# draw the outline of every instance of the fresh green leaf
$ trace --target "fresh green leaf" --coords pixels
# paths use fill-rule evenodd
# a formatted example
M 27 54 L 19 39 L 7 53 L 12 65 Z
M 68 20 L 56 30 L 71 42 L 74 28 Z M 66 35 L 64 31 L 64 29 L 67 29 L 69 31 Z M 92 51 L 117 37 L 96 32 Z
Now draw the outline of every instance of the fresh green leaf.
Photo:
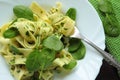
M 22 5 L 18 5 L 14 7 L 13 10 L 14 14 L 19 18 L 25 18 L 30 20 L 34 20 L 33 15 L 33 14 L 32 10 L 28 7 Z
M 51 50 L 46 48 L 42 50 L 39 57 L 41 60 L 40 61 L 41 65 L 41 69 L 44 68 L 46 68 L 51 65 L 53 61 L 55 58 L 55 53 L 57 53 L 53 50 Z
M 42 59 L 38 58 L 42 55 L 40 55 L 40 51 L 36 49 L 30 53 L 27 58 L 26 63 L 26 68 L 30 71 L 35 71 L 39 70 L 41 63 L 40 65 L 40 60 Z
M 16 54 L 20 55 L 21 53 L 18 48 L 12 45 L 8 46 L 10 47 L 10 49 L 13 53 L 13 54 L 17 55 Z
M 65 69 L 73 69 L 77 64 L 76 60 L 72 60 L 70 63 L 63 66 Z
M 12 27 L 8 29 L 3 33 L 3 37 L 6 38 L 12 38 L 17 36 L 18 34 L 19 36 L 19 32 L 17 28 L 13 27 Z
M 79 39 L 75 38 L 71 38 L 69 41 L 70 46 L 69 44 L 68 49 L 69 52 L 73 52 L 77 50 L 80 46 L 81 41 Z
M 51 65 L 53 61 L 55 58 L 55 51 L 48 49 L 43 49 L 40 51 L 36 49 L 32 52 L 31 52 L 27 58 L 26 62 L 26 66 L 29 71 L 36 71 L 40 69 L 40 70 L 44 70 L 42 69 L 46 68 Z
M 74 8 L 70 8 L 66 13 L 66 15 L 70 17 L 71 19 L 76 20 L 76 9 Z
M 101 12 L 108 13 L 113 13 L 113 11 L 112 4 L 108 1 L 110 0 L 99 0 L 98 7 Z
M 83 59 L 85 55 L 86 51 L 85 46 L 81 45 L 81 47 L 76 51 L 72 53 L 72 56 L 77 60 Z
M 74 42 L 74 45 L 77 45 L 76 48 L 73 49 L 72 51 L 69 51 L 76 60 L 79 60 L 81 59 L 84 58 L 86 52 L 86 49 L 84 45 L 81 41 L 80 39 L 77 39 L 77 38 L 73 38 L 77 40 L 79 40 L 79 45 L 78 45 L 78 43 L 76 43 Z M 68 51 L 70 47 L 68 48 Z M 71 39 L 72 41 L 73 39 Z M 78 46 L 80 46 L 78 47 Z M 70 45 L 71 46 L 71 45 Z
M 63 44 L 61 40 L 57 37 L 54 35 L 48 37 L 43 41 L 43 45 L 47 48 L 57 51 L 61 51 L 59 50 L 63 49 Z
M 47 48 L 44 49 L 43 48 L 40 54 L 42 55 L 39 56 L 40 60 L 40 71 L 41 69 L 40 74 L 39 78 L 40 78 L 43 70 L 45 69 L 46 70 L 52 63 L 55 58 L 55 53 L 57 53 L 53 50 L 51 50 Z

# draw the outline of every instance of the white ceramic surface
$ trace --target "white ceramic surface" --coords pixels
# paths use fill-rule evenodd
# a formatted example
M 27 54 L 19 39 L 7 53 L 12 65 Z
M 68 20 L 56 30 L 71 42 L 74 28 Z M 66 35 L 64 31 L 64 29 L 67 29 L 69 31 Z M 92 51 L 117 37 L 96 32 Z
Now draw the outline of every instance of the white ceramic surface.
M 105 37 L 102 24 L 99 17 L 98 16 L 97 12 L 95 10 L 92 6 L 88 1 L 89 0 L 0 0 L 0 26 L 5 23 L 11 20 L 13 15 L 13 10 L 12 12 L 13 6 L 20 4 L 29 6 L 32 1 L 36 1 L 42 6 L 46 8 L 53 6 L 55 6 L 56 1 L 57 2 L 61 2 L 63 6 L 63 11 L 65 12 L 71 7 L 72 7 L 76 8 L 77 12 L 76 26 L 79 28 L 80 32 L 84 35 L 90 40 L 92 41 L 101 48 L 104 49 L 105 47 Z M 78 61 L 78 63 L 75 69 L 70 73 L 55 74 L 54 80 L 95 80 L 95 79 L 99 72 L 102 62 L 103 57 L 94 49 L 85 43 L 86 48 L 87 50 L 86 55 L 84 59 Z M 9 71 L 9 68 L 2 57 L 0 55 L 0 80 L 14 80 Z

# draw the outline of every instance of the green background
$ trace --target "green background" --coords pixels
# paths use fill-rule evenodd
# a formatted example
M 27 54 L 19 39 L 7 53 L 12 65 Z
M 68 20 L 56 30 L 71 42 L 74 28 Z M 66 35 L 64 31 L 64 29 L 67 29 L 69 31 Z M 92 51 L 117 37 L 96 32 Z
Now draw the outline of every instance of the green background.
M 110 54 L 112 54 L 120 63 L 120 35 L 117 37 L 110 37 L 106 35 L 105 37 L 105 41 L 106 47 Z M 120 25 L 120 0 L 108 0 L 111 2 L 116 15 L 115 17 L 116 17 L 119 22 Z M 94 6 L 98 13 L 102 21 L 104 20 L 102 18 L 103 16 L 99 14 L 98 8 L 97 3 L 98 5 L 98 0 L 89 0 L 90 3 Z M 119 28 L 120 31 L 120 26 L 118 26 Z

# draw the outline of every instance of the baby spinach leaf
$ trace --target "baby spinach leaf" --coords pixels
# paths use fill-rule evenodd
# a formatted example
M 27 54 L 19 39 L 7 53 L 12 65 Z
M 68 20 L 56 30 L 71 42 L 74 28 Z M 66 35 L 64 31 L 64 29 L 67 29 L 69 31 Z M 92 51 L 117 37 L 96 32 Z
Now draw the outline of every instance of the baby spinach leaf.
M 3 37 L 6 38 L 12 38 L 17 36 L 18 34 L 19 36 L 19 32 L 17 28 L 13 27 L 12 27 L 8 29 L 3 33 Z
M 13 54 L 17 55 L 16 54 L 20 55 L 21 53 L 18 48 L 12 45 L 9 46 L 10 50 L 14 53 Z
M 47 37 L 43 42 L 43 46 L 46 46 L 44 47 L 57 51 L 59 51 L 64 48 L 62 47 L 64 46 L 61 40 L 54 35 Z
M 71 53 L 73 57 L 77 60 L 83 59 L 85 55 L 86 51 L 85 46 L 82 44 L 80 48 L 76 51 L 72 53 Z
M 71 19 L 75 20 L 76 18 L 76 9 L 75 8 L 71 8 L 67 10 L 69 11 L 66 12 L 66 15 L 70 17 Z
M 80 39 L 74 38 L 74 40 L 77 39 L 75 40 L 79 40 L 79 44 L 78 46 L 78 43 L 77 43 L 73 42 L 73 43 L 71 41 L 72 45 L 74 43 L 74 47 L 72 48 L 74 48 L 72 51 L 69 51 L 72 55 L 76 60 L 80 60 L 80 59 L 84 58 L 86 51 L 86 49 L 83 43 L 82 43 Z M 70 45 L 68 48 L 68 51 L 71 45 L 72 46 L 71 44 Z M 76 49 L 75 47 L 74 49 L 75 46 L 76 44 Z M 71 40 L 73 40 L 72 38 Z
M 55 58 L 55 53 L 57 53 L 53 50 L 51 50 L 47 48 L 46 48 L 42 50 L 39 57 L 41 59 L 40 62 L 41 66 L 40 69 L 46 68 L 51 65 L 53 61 Z
M 63 66 L 65 69 L 73 69 L 77 64 L 76 60 L 72 60 L 70 63 Z
M 26 68 L 30 71 L 35 71 L 39 70 L 41 63 L 40 65 L 40 60 L 42 60 L 38 57 L 40 57 L 40 51 L 36 49 L 30 53 L 27 58 L 26 63 Z
M 36 49 L 32 52 L 31 52 L 27 58 L 26 62 L 26 66 L 29 71 L 36 71 L 40 69 L 40 70 L 44 70 L 42 69 L 46 68 L 51 65 L 53 61 L 55 58 L 55 51 L 48 49 L 44 48 L 46 49 L 42 49 L 40 52 L 38 49 Z
M 28 7 L 22 5 L 18 5 L 14 7 L 13 10 L 14 14 L 18 17 L 16 18 L 25 18 L 30 20 L 34 20 L 33 15 L 33 14 L 32 10 Z
M 73 52 L 77 50 L 80 46 L 81 41 L 79 39 L 75 38 L 70 38 L 69 42 L 70 46 L 69 44 L 68 49 L 69 52 Z

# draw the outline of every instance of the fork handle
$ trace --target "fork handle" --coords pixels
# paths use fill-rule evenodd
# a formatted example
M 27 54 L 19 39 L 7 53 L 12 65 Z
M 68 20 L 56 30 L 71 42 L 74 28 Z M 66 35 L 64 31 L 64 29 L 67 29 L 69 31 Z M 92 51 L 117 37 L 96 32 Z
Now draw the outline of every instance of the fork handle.
M 120 70 L 120 65 L 118 61 L 109 53 L 106 52 L 97 46 L 92 42 L 89 40 L 85 38 L 82 38 L 83 42 L 84 41 L 93 47 L 99 52 L 100 52 L 106 61 L 111 65 L 117 68 L 118 70 L 119 72 Z

